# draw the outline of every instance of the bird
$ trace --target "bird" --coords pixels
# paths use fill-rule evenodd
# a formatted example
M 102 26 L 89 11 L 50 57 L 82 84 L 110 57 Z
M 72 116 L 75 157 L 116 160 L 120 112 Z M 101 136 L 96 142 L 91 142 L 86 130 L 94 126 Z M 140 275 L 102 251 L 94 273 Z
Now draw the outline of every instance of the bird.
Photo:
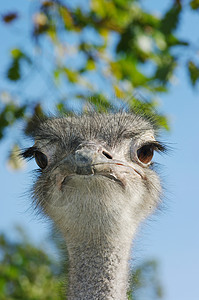
M 154 167 L 153 156 L 155 151 L 160 152 L 165 151 L 165 147 L 158 139 L 158 128 L 152 119 L 137 113 L 123 111 L 112 113 L 103 113 L 91 112 L 55 117 L 48 117 L 32 126 L 32 130 L 30 134 L 34 141 L 32 146 L 23 150 L 22 155 L 24 159 L 34 158 L 39 168 L 38 176 L 33 184 L 32 197 L 34 206 L 45 215 L 51 219 L 62 234 L 69 256 L 69 265 L 68 286 L 65 299 L 72 300 L 127 300 L 127 294 L 129 278 L 129 264 L 134 237 L 141 222 L 159 206 L 162 192 L 161 181 Z

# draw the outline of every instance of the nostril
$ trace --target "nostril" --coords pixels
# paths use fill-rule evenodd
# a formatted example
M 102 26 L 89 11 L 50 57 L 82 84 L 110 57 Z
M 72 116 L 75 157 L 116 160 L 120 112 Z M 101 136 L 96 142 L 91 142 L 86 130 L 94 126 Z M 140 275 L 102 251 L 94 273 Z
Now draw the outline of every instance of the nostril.
M 112 157 L 108 152 L 104 151 L 102 151 L 102 154 L 108 158 L 108 159 L 112 159 Z

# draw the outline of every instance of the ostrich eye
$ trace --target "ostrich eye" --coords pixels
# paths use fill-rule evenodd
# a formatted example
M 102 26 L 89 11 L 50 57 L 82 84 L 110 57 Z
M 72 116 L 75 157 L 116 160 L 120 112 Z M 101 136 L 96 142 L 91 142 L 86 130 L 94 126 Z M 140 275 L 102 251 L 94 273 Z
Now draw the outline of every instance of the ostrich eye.
M 147 164 L 152 160 L 154 152 L 154 146 L 152 145 L 145 145 L 143 146 L 139 149 L 137 151 L 137 156 L 140 162 L 144 164 Z
M 43 169 L 47 166 L 48 162 L 47 156 L 41 152 L 37 151 L 36 151 L 34 155 L 35 156 L 35 160 L 38 166 L 42 169 Z

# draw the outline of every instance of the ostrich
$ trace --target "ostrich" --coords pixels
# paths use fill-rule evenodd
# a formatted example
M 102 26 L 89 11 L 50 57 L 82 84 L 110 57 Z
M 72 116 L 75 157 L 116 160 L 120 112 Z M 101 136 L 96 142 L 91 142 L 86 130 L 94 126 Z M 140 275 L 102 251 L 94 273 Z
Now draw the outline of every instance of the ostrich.
M 32 190 L 33 202 L 38 208 L 54 222 L 61 232 L 65 241 L 69 256 L 69 285 L 67 293 L 67 300 L 123 300 L 127 299 L 129 263 L 132 241 L 140 222 L 153 212 L 159 202 L 161 190 L 160 180 L 152 167 L 152 159 L 154 151 L 164 151 L 164 146 L 155 139 L 156 129 L 150 120 L 136 114 L 123 112 L 112 114 L 102 114 L 98 113 L 86 114 L 47 119 L 34 126 L 31 135 L 35 141 L 33 146 L 24 150 L 22 154 L 24 158 L 34 158 L 40 169 L 38 178 L 35 182 Z

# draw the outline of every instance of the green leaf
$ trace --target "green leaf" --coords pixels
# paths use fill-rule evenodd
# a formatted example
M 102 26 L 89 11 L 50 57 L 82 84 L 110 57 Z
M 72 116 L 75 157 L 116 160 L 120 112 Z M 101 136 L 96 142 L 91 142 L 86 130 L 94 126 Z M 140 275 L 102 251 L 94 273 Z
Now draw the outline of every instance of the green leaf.
M 65 67 L 64 66 L 63 71 L 67 76 L 68 80 L 73 83 L 76 83 L 78 79 L 78 72 L 71 70 Z
M 19 49 L 17 48 L 15 48 L 11 50 L 11 54 L 14 59 L 18 59 L 24 56 L 23 52 Z
M 179 20 L 179 18 L 181 10 L 181 6 L 175 4 L 167 11 L 160 24 L 160 31 L 162 31 L 165 35 L 169 35 L 170 34 L 177 28 Z
M 117 53 L 125 53 L 130 51 L 131 47 L 133 47 L 134 43 L 135 35 L 135 31 L 136 27 L 135 27 L 133 22 L 132 22 L 125 28 L 123 32 L 120 36 L 120 40 L 119 41 L 116 49 Z
M 189 61 L 188 64 L 188 68 L 191 81 L 192 85 L 195 86 L 199 78 L 199 66 L 196 65 L 193 61 Z
M 21 79 L 21 61 L 24 60 L 30 64 L 31 64 L 31 59 L 23 52 L 19 49 L 17 48 L 15 48 L 11 50 L 12 62 L 7 72 L 7 78 L 11 80 L 12 81 L 17 81 Z
M 61 70 L 59 69 L 55 69 L 53 73 L 55 84 L 59 85 L 60 83 L 60 78 Z
M 65 7 L 63 5 L 59 5 L 59 9 L 58 7 L 60 15 L 60 16 L 62 19 L 67 30 L 68 28 L 69 30 L 73 28 L 73 20 L 71 12 Z
M 160 58 L 161 59 L 157 66 L 157 68 L 153 79 L 156 80 L 157 80 L 163 84 L 166 84 L 169 80 L 173 74 L 173 72 L 175 68 L 177 65 L 176 59 L 168 54 Z
M 118 60 L 119 61 L 111 62 L 110 65 L 112 73 L 116 76 L 117 79 L 122 80 L 126 79 L 130 81 L 133 85 L 134 87 L 143 86 L 146 84 L 149 78 L 139 71 L 137 67 L 138 67 L 137 61 L 132 57 L 131 56 L 127 56 L 123 58 Z
M 189 43 L 188 42 L 183 40 L 179 40 L 177 37 L 172 34 L 168 36 L 167 39 L 168 46 L 178 46 L 176 45 L 181 46 L 189 46 Z
M 0 139 L 4 137 L 4 132 L 7 127 L 13 125 L 15 122 L 16 121 L 24 117 L 26 106 L 19 106 L 14 103 L 14 101 L 10 101 L 9 103 L 4 106 L 0 113 Z
M 20 60 L 18 59 L 13 59 L 12 63 L 11 63 L 10 67 L 7 72 L 7 78 L 11 80 L 12 81 L 16 81 L 20 79 L 21 78 L 20 65 Z
M 18 60 L 24 59 L 26 61 L 30 64 L 31 64 L 31 60 L 30 57 L 19 49 L 17 48 L 15 48 L 11 50 L 11 57 L 12 55 L 13 59 Z
M 195 10 L 199 9 L 199 0 L 194 0 L 190 2 L 190 5 L 193 10 Z
M 86 70 L 92 71 L 90 70 L 95 70 L 96 68 L 95 61 L 91 58 L 90 57 L 87 61 L 86 68 L 85 66 Z

